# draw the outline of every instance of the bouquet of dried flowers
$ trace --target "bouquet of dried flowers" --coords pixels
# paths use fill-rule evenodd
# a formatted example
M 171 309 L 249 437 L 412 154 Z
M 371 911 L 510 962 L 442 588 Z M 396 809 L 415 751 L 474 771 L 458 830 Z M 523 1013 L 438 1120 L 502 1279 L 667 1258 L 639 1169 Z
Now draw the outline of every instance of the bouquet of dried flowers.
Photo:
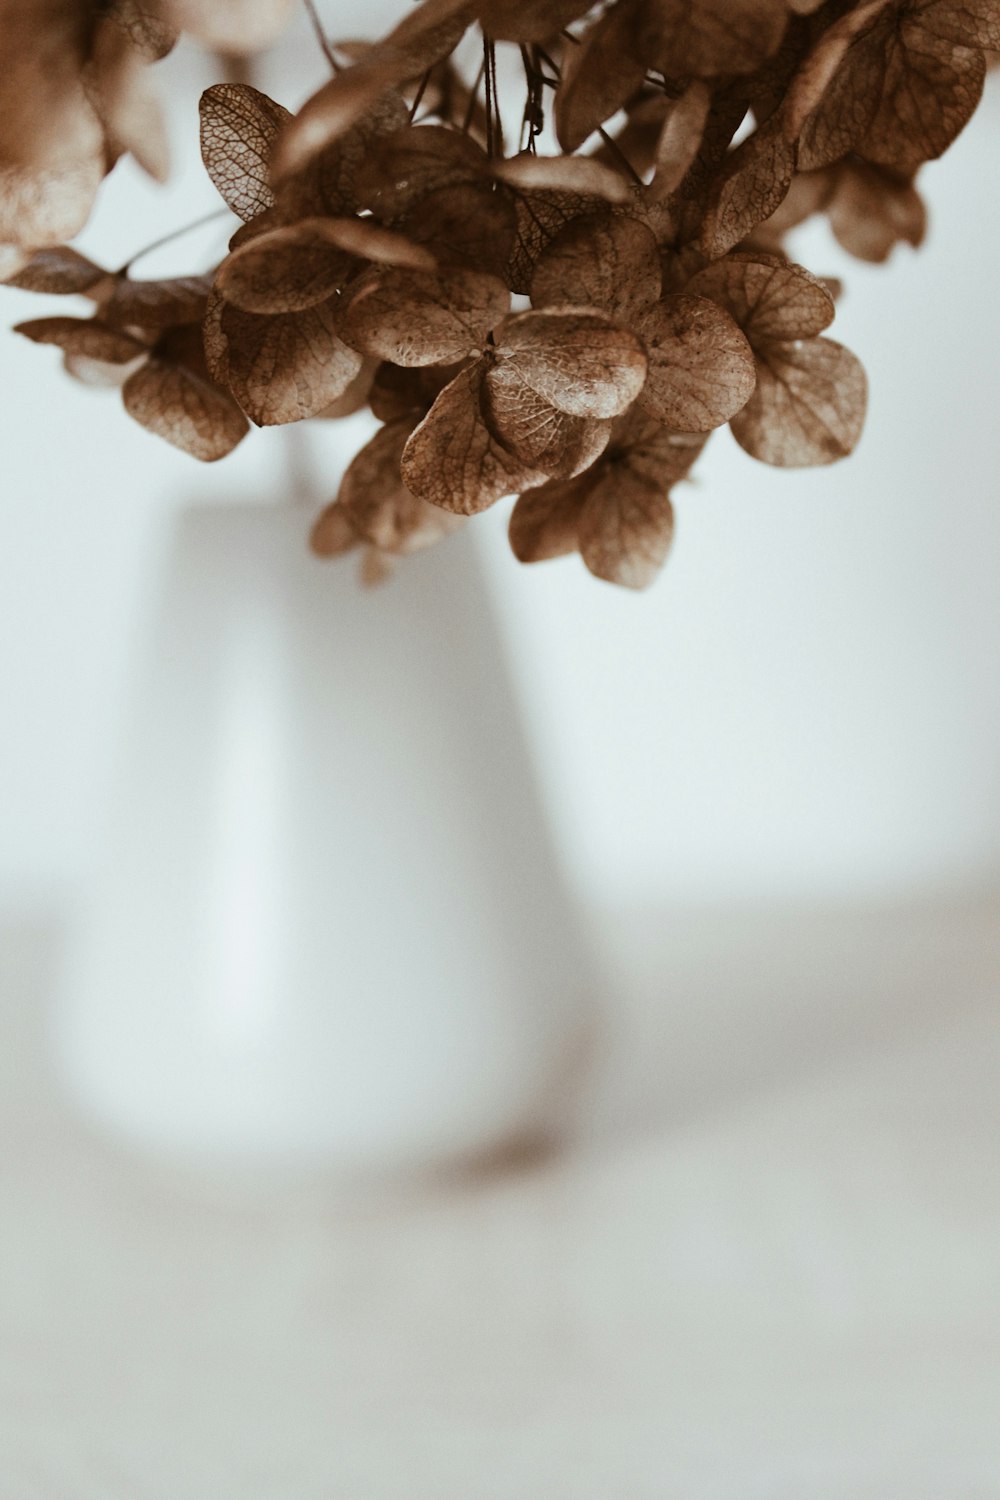
M 577 551 L 595 576 L 638 589 L 654 579 L 672 543 L 672 488 L 687 475 L 712 431 L 725 424 L 752 458 L 783 467 L 833 463 L 854 450 L 864 421 L 867 381 L 857 357 L 827 336 L 837 288 L 787 258 L 783 237 L 812 214 L 825 213 L 840 244 L 866 261 L 884 261 L 898 241 L 920 244 L 926 219 L 914 175 L 949 145 L 976 109 L 990 49 L 1000 48 L 1000 0 L 421 0 L 381 42 L 333 46 L 309 7 L 333 75 L 296 115 L 245 82 L 220 82 L 201 97 L 201 145 L 206 170 L 239 223 L 224 261 L 209 275 L 149 281 L 98 266 L 66 244 L 84 225 L 102 179 L 125 150 L 156 175 L 167 170 L 163 131 L 150 68 L 183 29 L 225 53 L 268 46 L 286 19 L 287 0 L 0 0 L 0 276 L 21 289 L 89 298 L 91 316 L 48 316 L 18 325 L 29 339 L 58 346 L 72 376 L 120 386 L 125 411 L 151 431 L 205 462 L 225 457 L 250 428 L 341 416 L 368 406 L 382 426 L 349 465 L 336 498 L 316 520 L 311 543 L 324 556 L 363 548 L 369 575 L 388 557 L 426 546 L 505 496 L 518 496 L 509 522 L 512 551 L 525 563 Z

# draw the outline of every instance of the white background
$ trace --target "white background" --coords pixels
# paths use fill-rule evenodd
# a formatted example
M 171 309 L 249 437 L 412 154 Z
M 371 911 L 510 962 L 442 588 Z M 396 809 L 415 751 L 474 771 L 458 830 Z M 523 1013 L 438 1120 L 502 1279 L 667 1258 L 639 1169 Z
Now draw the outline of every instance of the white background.
M 1000 298 L 995 269 L 998 217 L 995 175 L 1000 93 L 995 87 L 965 135 L 922 179 L 933 219 L 927 246 L 876 269 L 846 259 L 821 225 L 804 232 L 796 251 L 812 270 L 843 276 L 847 289 L 832 333 L 860 354 L 872 380 L 868 430 L 855 457 L 829 469 L 782 474 L 750 460 L 724 432 L 714 437 L 691 485 L 677 493 L 678 537 L 664 576 L 648 594 L 632 596 L 591 579 L 577 559 L 522 569 L 505 550 L 506 502 L 477 524 L 565 862 L 580 890 L 595 900 L 865 898 L 981 883 L 996 869 L 1000 852 L 1000 516 L 996 503 Z M 114 393 L 86 391 L 61 375 L 55 353 L 6 335 L 0 341 L 3 466 L 0 518 L 0 895 L 46 901 L 73 889 L 85 873 L 136 619 L 170 508 L 192 496 L 271 496 L 284 485 L 285 435 L 255 433 L 230 460 L 207 470 L 143 433 L 123 416 Z M 183 57 L 164 65 L 178 129 L 178 171 L 169 191 L 145 183 L 126 164 L 108 184 L 83 244 L 115 264 L 163 230 L 216 204 L 195 156 L 194 101 L 203 79 Z M 332 495 L 357 430 L 322 455 L 316 504 Z M 0 314 L 7 323 L 56 310 L 50 301 L 3 289 Z M 195 269 L 205 249 L 185 243 L 143 271 Z M 330 588 L 354 588 L 351 565 L 330 567 Z

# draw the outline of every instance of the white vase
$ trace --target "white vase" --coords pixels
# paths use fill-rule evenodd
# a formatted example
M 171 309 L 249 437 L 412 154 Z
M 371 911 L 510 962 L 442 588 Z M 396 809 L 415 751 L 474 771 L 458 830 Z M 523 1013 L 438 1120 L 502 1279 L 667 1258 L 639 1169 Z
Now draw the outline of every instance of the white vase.
M 207 504 L 179 514 L 130 710 L 101 867 L 89 887 L 57 1020 L 58 1051 L 69 1086 L 93 1116 L 120 1135 L 182 1162 L 319 1167 L 350 1175 L 435 1165 L 558 1130 L 567 1080 L 588 1016 L 589 964 L 553 855 L 475 550 L 464 533 L 404 563 L 392 581 L 370 594 L 359 589 L 350 566 L 320 563 L 308 553 L 303 515 L 291 507 Z

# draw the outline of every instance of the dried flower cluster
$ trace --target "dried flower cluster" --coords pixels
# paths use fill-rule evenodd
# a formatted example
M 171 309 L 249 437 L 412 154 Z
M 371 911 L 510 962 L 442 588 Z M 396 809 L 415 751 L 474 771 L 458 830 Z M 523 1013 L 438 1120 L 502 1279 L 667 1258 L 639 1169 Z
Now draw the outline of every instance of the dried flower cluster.
M 92 316 L 49 316 L 19 325 L 31 340 L 58 345 L 72 375 L 120 386 L 126 411 L 144 426 L 202 460 L 220 459 L 257 426 L 341 416 L 368 405 L 382 426 L 349 466 L 336 499 L 316 521 L 312 545 L 324 556 L 364 548 L 366 575 L 378 576 L 385 557 L 424 547 L 505 496 L 515 495 L 510 543 L 523 562 L 578 550 L 592 574 L 637 589 L 654 579 L 672 542 L 671 488 L 688 473 L 712 430 L 725 424 L 752 457 L 782 467 L 832 463 L 853 451 L 863 424 L 867 382 L 856 356 L 824 335 L 835 314 L 832 287 L 786 257 L 783 236 L 812 213 L 825 212 L 841 245 L 864 260 L 884 261 L 898 241 L 920 244 L 925 222 L 914 174 L 952 142 L 979 102 L 988 50 L 1000 47 L 1000 0 L 422 0 L 382 42 L 326 49 L 334 75 L 295 116 L 248 84 L 220 83 L 201 98 L 201 142 L 206 171 L 241 224 L 213 275 L 148 283 L 98 267 L 65 244 L 83 225 L 103 176 L 126 149 L 156 174 L 167 166 L 149 67 L 183 27 L 219 49 L 267 45 L 285 20 L 286 0 L 0 0 L 0 274 L 18 288 L 90 298 Z M 477 60 L 463 75 L 453 58 L 459 44 Z M 521 120 L 518 140 L 509 118 L 513 90 Z

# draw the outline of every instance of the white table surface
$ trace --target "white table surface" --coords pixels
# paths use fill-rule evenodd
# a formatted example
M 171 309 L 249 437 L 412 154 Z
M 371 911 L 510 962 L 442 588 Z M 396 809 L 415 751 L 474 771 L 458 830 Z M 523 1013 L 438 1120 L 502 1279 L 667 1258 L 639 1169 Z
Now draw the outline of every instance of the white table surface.
M 552 1160 L 350 1208 L 317 1185 L 240 1199 L 216 1194 L 94 1141 L 59 1101 L 47 1071 L 43 1025 L 61 938 L 57 919 L 13 916 L 0 930 L 0 1492 L 11 1500 L 702 1500 L 995 1500 L 1000 1493 L 1000 909 L 995 899 L 946 908 L 719 918 L 633 913 L 602 918 L 617 1001 L 577 1142 Z

